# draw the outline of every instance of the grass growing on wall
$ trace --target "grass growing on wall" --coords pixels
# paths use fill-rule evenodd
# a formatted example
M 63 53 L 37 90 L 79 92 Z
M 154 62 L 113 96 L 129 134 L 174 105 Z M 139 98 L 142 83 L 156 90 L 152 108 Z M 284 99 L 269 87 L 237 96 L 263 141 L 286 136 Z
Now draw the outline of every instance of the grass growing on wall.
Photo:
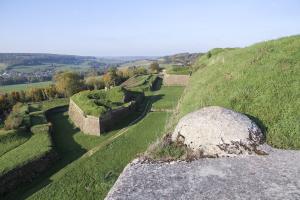
M 222 106 L 255 117 L 257 122 L 266 131 L 267 137 L 267 142 L 274 147 L 290 149 L 300 149 L 300 70 L 300 36 L 294 36 L 256 44 L 246 48 L 241 49 L 229 50 L 228 49 L 215 51 L 209 56 L 205 55 L 199 58 L 195 68 L 200 68 L 192 76 L 190 83 L 184 96 L 180 110 L 181 116 L 200 108 L 213 105 Z

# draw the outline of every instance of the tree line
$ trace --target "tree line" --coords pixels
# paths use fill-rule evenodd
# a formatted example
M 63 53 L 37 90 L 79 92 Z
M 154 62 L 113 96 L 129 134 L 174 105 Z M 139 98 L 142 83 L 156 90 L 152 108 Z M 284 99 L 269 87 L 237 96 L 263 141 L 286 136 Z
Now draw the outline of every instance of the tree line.
M 110 88 L 108 87 L 116 86 L 120 84 L 129 78 L 136 75 L 141 75 L 149 73 L 148 70 L 143 67 L 131 67 L 121 70 L 117 68 L 109 68 L 105 74 L 101 76 L 94 74 L 87 77 L 83 77 L 82 74 L 72 71 L 65 71 L 56 73 L 53 78 L 54 84 L 47 87 L 41 88 L 31 88 L 25 91 L 13 91 L 8 93 L 0 94 L 0 123 L 6 117 L 13 107 L 15 105 L 19 102 L 22 103 L 33 102 L 37 102 L 59 98 L 64 98 L 69 97 L 76 93 L 80 91 L 89 89 L 90 90 L 104 89 L 105 87 Z M 156 63 L 150 66 L 150 71 L 156 73 L 159 69 L 159 65 Z

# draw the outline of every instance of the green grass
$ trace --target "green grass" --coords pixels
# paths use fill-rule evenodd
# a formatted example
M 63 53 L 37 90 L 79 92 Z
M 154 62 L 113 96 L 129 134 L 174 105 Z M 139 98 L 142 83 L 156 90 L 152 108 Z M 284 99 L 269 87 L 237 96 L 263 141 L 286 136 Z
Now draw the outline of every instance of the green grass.
M 4 154 L 15 148 L 24 143 L 29 139 L 31 134 L 23 130 L 7 130 L 9 131 L 4 130 L 0 130 L 0 157 Z
M 53 65 L 52 64 L 52 63 L 43 63 L 45 64 L 35 65 L 21 65 L 11 66 L 6 69 L 8 69 L 19 72 L 24 73 L 32 73 L 38 70 L 38 71 L 45 70 Z M 57 66 L 56 71 L 68 70 L 83 71 L 87 71 L 90 67 L 87 62 L 84 62 L 80 64 L 65 64 L 53 63 L 56 68 Z
M 53 137 L 55 148 L 60 156 L 60 160 L 47 172 L 30 184 L 21 187 L 8 197 L 8 199 L 22 199 L 26 198 L 31 199 L 103 199 L 125 166 L 140 153 L 144 152 L 147 148 L 149 144 L 153 142 L 163 135 L 165 128 L 165 122 L 169 115 L 165 112 L 151 112 L 141 120 L 133 125 L 131 125 L 125 133 L 111 142 L 109 142 L 118 132 L 121 128 L 127 125 L 141 114 L 140 112 L 135 112 L 116 126 L 114 130 L 108 133 L 103 134 L 99 137 L 86 135 L 80 132 L 78 128 L 75 128 L 69 119 L 67 113 L 60 113 L 52 114 L 49 119 L 53 125 Z M 96 146 L 102 146 L 93 156 L 80 158 L 83 154 Z M 174 91 L 169 93 L 169 89 L 174 87 L 163 88 L 165 94 L 178 93 Z M 157 92 L 149 92 L 147 99 L 148 99 Z M 157 99 L 157 101 L 162 101 L 165 99 Z M 42 109 L 40 104 L 37 108 Z M 183 89 L 178 87 L 178 91 Z M 173 101 L 177 101 L 176 97 Z
M 48 133 L 48 127 L 47 125 L 43 125 L 47 127 L 42 129 L 36 129 L 38 130 L 42 130 L 42 132 L 37 132 L 32 135 L 29 140 L 16 148 L 13 149 L 6 153 L 0 157 L 0 175 L 1 175 L 17 167 L 23 166 L 23 165 L 44 155 L 52 149 L 52 146 L 50 137 Z
M 30 115 L 26 114 L 26 121 L 31 121 L 25 123 L 31 125 L 31 132 L 23 129 L 13 130 L 8 131 L 0 130 L 0 175 L 5 173 L 17 167 L 22 166 L 44 155 L 52 149 L 52 144 L 51 139 L 48 132 L 49 128 L 44 113 L 44 111 L 50 108 L 60 105 L 66 105 L 66 99 L 57 99 L 50 101 L 46 101 L 42 103 L 34 103 L 29 106 L 25 105 L 22 105 L 19 112 L 23 115 L 29 111 Z
M 45 111 L 56 107 L 65 106 L 69 104 L 69 99 L 67 98 L 57 98 L 59 99 L 55 99 L 39 102 L 31 103 L 29 107 L 30 112 L 41 111 Z
M 153 92 L 154 97 L 154 101 L 152 105 L 152 108 L 156 110 L 171 110 L 175 108 L 182 93 L 184 89 L 184 87 L 178 86 L 163 86 L 160 90 Z
M 136 60 L 138 61 L 127 62 L 129 63 L 121 64 L 121 66 L 119 67 L 123 68 L 134 67 L 132 66 L 141 67 L 149 67 L 153 61 L 149 60 Z
M 0 86 L 0 93 L 10 92 L 15 91 L 21 91 L 21 90 L 25 91 L 31 88 L 41 88 L 46 87 L 54 83 L 51 81 L 46 81 L 44 82 L 31 83 L 25 84 L 18 84 L 12 85 Z
M 169 74 L 182 75 L 189 75 L 191 71 L 192 70 L 188 67 L 184 66 L 170 66 L 172 67 L 168 67 L 166 71 L 168 75 Z
M 121 86 L 130 91 L 139 92 L 143 92 L 151 90 L 153 84 L 157 78 L 157 75 L 153 75 L 149 74 L 151 75 L 137 75 L 132 77 L 123 83 Z
M 63 176 L 59 177 L 37 192 L 32 195 L 29 199 L 103 199 L 125 166 L 139 153 L 145 151 L 148 145 L 162 135 L 167 115 L 166 113 L 158 112 L 147 114 L 147 117 L 129 129 L 128 132 L 117 139 L 109 145 L 97 152 L 92 156 L 81 160 L 70 170 Z M 146 129 L 144 127 L 152 127 Z
M 296 149 L 300 149 L 300 92 L 299 88 L 300 84 L 300 36 L 294 36 L 261 43 L 246 48 L 240 49 L 219 51 L 216 53 L 212 53 L 212 57 L 204 56 L 200 57 L 195 67 L 200 69 L 193 74 L 190 83 L 184 96 L 180 110 L 180 117 L 197 109 L 207 106 L 216 105 L 226 107 L 248 115 L 252 116 L 259 125 L 266 131 L 267 139 L 267 143 L 277 148 Z
M 126 106 L 128 105 L 124 102 L 125 92 L 121 87 L 115 87 L 106 91 L 104 90 L 96 90 L 90 91 L 88 90 L 80 92 L 72 96 L 71 98 L 82 110 L 86 115 L 92 115 L 98 117 L 112 109 L 114 109 L 122 106 Z

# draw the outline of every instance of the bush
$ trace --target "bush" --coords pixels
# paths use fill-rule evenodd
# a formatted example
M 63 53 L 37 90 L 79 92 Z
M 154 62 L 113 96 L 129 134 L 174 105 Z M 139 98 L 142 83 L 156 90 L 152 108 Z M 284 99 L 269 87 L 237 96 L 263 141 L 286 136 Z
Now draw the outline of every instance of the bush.
M 17 129 L 22 126 L 28 127 L 29 125 L 30 127 L 30 119 L 28 113 L 28 105 L 23 104 L 21 103 L 17 103 L 13 108 L 11 112 L 5 121 L 5 129 L 9 130 L 13 129 Z

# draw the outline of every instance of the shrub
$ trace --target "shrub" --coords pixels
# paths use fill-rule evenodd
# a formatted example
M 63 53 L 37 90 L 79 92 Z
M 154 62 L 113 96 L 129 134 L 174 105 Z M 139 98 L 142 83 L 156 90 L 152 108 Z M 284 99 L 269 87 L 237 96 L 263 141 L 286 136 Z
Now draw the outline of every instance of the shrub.
M 21 103 L 17 103 L 13 108 L 11 112 L 5 121 L 5 129 L 9 130 L 12 129 L 17 129 L 22 126 L 24 126 L 28 127 L 30 124 L 30 119 L 28 113 L 28 105 L 23 104 Z

